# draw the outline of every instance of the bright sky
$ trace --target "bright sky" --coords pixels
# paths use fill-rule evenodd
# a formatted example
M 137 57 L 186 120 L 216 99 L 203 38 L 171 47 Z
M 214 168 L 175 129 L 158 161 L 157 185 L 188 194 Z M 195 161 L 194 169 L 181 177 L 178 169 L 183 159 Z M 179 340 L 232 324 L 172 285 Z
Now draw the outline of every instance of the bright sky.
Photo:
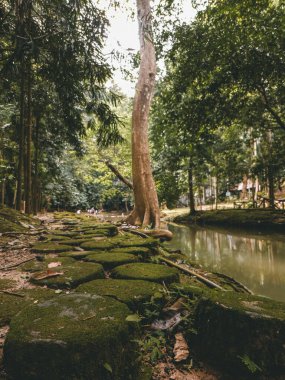
M 120 9 L 115 10 L 109 7 L 110 1 L 106 0 L 100 0 L 100 4 L 108 9 L 107 14 L 110 20 L 110 24 L 109 35 L 107 41 L 106 52 L 109 53 L 113 50 L 118 50 L 123 53 L 127 53 L 129 48 L 135 51 L 139 50 L 139 44 L 137 20 L 136 17 L 132 19 L 129 11 Z M 135 84 L 130 81 L 125 80 L 122 74 L 118 67 L 114 75 L 114 81 L 122 90 L 127 96 L 133 96 Z M 183 21 L 191 21 L 195 15 L 195 11 L 191 6 L 191 0 L 182 0 L 183 6 L 183 13 L 182 15 Z M 132 9 L 136 9 L 135 1 L 132 0 L 133 5 Z

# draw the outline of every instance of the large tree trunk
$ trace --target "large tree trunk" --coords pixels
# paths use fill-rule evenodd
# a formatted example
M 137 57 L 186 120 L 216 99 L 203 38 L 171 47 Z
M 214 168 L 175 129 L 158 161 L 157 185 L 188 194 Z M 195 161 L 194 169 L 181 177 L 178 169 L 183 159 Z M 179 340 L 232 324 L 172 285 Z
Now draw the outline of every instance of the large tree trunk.
M 20 96 L 20 100 L 19 105 L 20 109 L 19 132 L 18 160 L 17 183 L 16 205 L 16 209 L 20 211 L 21 210 L 22 194 L 23 175 L 24 163 L 24 152 L 25 140 L 24 127 L 25 129 L 24 122 L 25 96 L 25 79 L 24 60 L 22 57 L 21 62 L 21 73 Z
M 141 60 L 139 74 L 134 101 L 132 119 L 132 172 L 135 204 L 134 209 L 127 219 L 127 222 L 146 226 L 151 225 L 157 229 L 160 224 L 160 212 L 157 194 L 152 174 L 150 159 L 148 139 L 148 117 L 155 83 L 156 65 L 155 50 L 152 42 L 151 15 L 150 0 L 137 0 L 137 9 L 139 26 L 140 48 L 140 54 Z

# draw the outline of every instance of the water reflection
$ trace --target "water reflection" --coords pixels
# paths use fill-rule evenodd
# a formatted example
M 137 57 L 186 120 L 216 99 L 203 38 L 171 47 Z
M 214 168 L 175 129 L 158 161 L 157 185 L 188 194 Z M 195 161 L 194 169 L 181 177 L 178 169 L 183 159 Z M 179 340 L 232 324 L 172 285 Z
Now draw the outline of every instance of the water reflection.
M 285 301 L 285 237 L 272 234 L 260 235 L 234 233 L 219 229 L 217 230 L 207 228 L 179 226 L 170 224 L 167 227 L 174 233 L 174 237 L 171 243 L 168 243 L 172 248 L 181 249 L 182 252 L 188 255 L 190 259 L 200 264 L 209 270 L 215 272 L 220 272 L 230 276 L 241 282 L 248 287 L 255 293 L 271 297 L 278 300 Z

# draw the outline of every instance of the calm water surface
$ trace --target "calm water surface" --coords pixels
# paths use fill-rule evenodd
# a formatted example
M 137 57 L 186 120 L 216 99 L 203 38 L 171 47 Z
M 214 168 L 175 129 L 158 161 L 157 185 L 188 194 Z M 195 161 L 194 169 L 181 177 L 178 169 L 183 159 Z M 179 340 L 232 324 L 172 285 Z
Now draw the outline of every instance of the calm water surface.
M 254 233 L 250 234 L 238 231 L 232 232 L 221 229 L 217 229 L 197 227 L 180 226 L 169 223 L 168 227 L 174 234 L 173 240 L 168 245 L 172 248 L 179 249 L 188 256 L 193 261 L 197 262 L 210 271 L 223 273 L 232 277 L 244 284 L 255 293 L 271 297 L 277 300 L 285 301 L 285 235 L 261 233 Z

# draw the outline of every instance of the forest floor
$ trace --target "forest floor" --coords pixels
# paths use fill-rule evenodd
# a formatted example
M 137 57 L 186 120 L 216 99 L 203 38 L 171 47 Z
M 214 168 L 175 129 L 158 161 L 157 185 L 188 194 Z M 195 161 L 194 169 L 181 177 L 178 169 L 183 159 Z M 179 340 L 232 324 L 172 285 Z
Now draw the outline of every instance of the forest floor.
M 33 275 L 31 271 L 23 270 L 37 261 L 37 254 L 33 252 L 32 248 L 38 241 L 42 241 L 47 234 L 51 234 L 59 229 L 65 227 L 61 224 L 61 220 L 54 220 L 52 213 L 40 216 L 39 220 L 35 219 L 25 220 L 25 230 L 18 231 L 16 227 L 14 231 L 7 231 L 0 233 L 0 327 L 0 364 L 2 361 L 2 356 L 5 339 L 9 330 L 9 322 L 12 316 L 10 314 L 8 320 L 5 316 L 5 297 L 9 298 L 9 303 L 15 299 L 15 304 L 22 301 L 22 297 L 25 292 L 38 288 L 30 280 Z M 152 370 L 152 379 L 157 380 L 216 380 L 224 378 L 218 372 L 195 358 L 195 354 L 190 350 L 189 360 L 185 360 L 180 363 L 174 360 L 173 348 L 175 343 L 174 334 L 171 332 L 166 334 L 169 337 L 157 346 L 154 336 L 153 343 L 148 332 L 147 338 L 150 342 L 150 348 L 146 348 L 147 343 L 141 347 L 142 353 L 145 357 L 143 360 L 148 368 Z M 1 365 L 0 380 L 6 379 L 5 369 Z M 21 222 L 13 220 L 17 226 L 21 228 Z M 99 223 L 96 218 L 91 217 L 92 221 Z M 18 312 L 19 308 L 15 307 L 14 313 Z M 38 299 L 33 299 L 33 302 L 38 302 Z M 150 379 L 150 377 L 143 377 L 143 379 Z M 114 215 L 114 219 L 120 216 Z M 47 289 L 47 284 L 43 286 Z M 11 222 L 13 218 L 9 218 Z M 69 293 L 69 289 L 65 292 Z
M 114 334 L 122 328 L 130 335 L 125 343 L 137 342 L 143 369 L 136 380 L 234 380 L 252 378 L 252 374 L 261 370 L 258 364 L 263 357 L 265 372 L 274 363 L 280 367 L 280 354 L 284 340 L 282 334 L 275 334 L 275 330 L 284 331 L 285 311 L 284 304 L 249 294 L 248 290 L 233 279 L 217 274 L 209 273 L 192 263 L 178 251 L 164 251 L 154 238 L 142 238 L 116 221 L 119 217 L 118 213 L 101 215 L 100 220 L 92 216 L 67 213 L 46 214 L 35 219 L 15 214 L 11 216 L 8 209 L 0 210 L 3 231 L 0 235 L 0 355 L 4 347 L 4 363 L 1 368 L 0 379 L 7 380 L 6 368 L 13 379 L 20 379 L 23 371 L 28 371 L 24 377 L 28 379 L 38 379 L 62 378 L 62 374 L 57 376 L 52 366 L 79 373 L 78 378 L 90 379 L 90 374 L 99 371 L 98 379 L 127 378 L 114 372 L 127 367 L 136 362 L 135 356 L 127 359 L 120 356 L 123 351 L 120 340 L 115 341 Z M 64 342 L 70 335 L 68 330 L 72 325 L 76 339 L 97 339 L 102 329 L 107 328 L 106 340 L 115 317 L 113 306 L 120 309 L 121 325 L 116 326 L 112 334 L 112 353 L 90 352 L 75 348 L 81 346 L 73 343 L 74 358 L 80 357 L 92 366 L 88 375 L 82 375 L 81 370 L 70 358 L 70 352 L 58 355 L 65 346 L 60 344 L 60 352 L 56 351 L 58 342 Z M 216 368 L 236 368 L 242 375 L 227 375 L 227 371 Z M 94 311 L 99 298 L 107 304 L 99 308 L 98 314 L 103 313 L 100 318 Z M 284 377 L 254 376 L 261 380 L 284 379 Z M 37 341 L 44 345 L 44 351 L 36 351 Z M 140 335 L 137 337 L 137 324 L 130 327 L 129 323 L 139 324 Z M 180 270 L 174 269 L 170 262 L 180 265 Z M 41 352 L 49 352 L 50 357 L 41 357 Z M 8 218 L 10 231 L 3 227 Z M 260 336 L 259 320 L 265 335 Z M 84 302 L 83 309 L 76 306 L 77 302 Z M 30 371 L 38 373 L 38 377 L 29 376 Z M 30 338 L 34 344 L 25 348 Z M 133 355 L 136 350 L 130 349 L 129 354 Z M 49 310 L 47 315 L 44 311 L 45 307 Z M 272 344 L 275 348 L 268 351 Z

